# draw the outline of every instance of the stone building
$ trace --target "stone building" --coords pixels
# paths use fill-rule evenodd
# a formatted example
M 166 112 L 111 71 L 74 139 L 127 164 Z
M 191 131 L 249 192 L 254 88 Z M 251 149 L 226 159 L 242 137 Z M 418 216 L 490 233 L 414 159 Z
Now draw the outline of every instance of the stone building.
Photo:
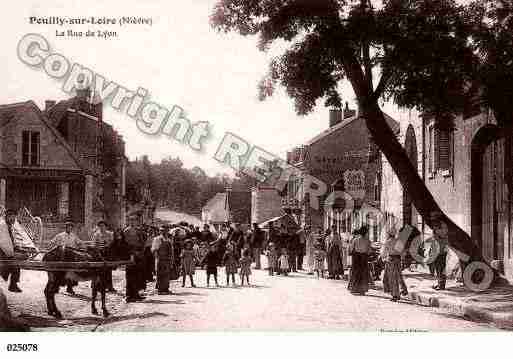
M 415 226 L 420 230 L 424 229 L 423 222 L 411 202 L 409 195 L 405 192 L 389 163 L 381 152 L 381 180 L 380 209 L 383 215 L 388 219 L 393 217 L 399 225 L 408 224 Z M 401 110 L 395 115 L 398 122 L 398 126 L 395 131 L 397 139 L 406 149 L 408 156 L 421 177 L 423 176 L 423 161 L 422 122 L 418 112 L 411 110 Z M 430 230 L 425 228 L 426 231 Z
M 401 127 L 399 138 L 426 185 L 441 208 L 454 222 L 462 228 L 481 249 L 484 257 L 503 273 L 509 280 L 513 280 L 513 257 L 512 222 L 513 216 L 512 199 L 513 177 L 511 169 L 512 137 L 510 133 L 505 136 L 497 126 L 493 115 L 476 101 L 468 105 L 466 111 L 451 121 L 438 122 L 432 116 L 419 114 L 414 111 L 403 111 L 400 120 Z M 389 166 L 383 157 L 383 182 L 381 207 L 383 211 L 398 218 L 400 223 L 407 223 L 415 225 L 429 236 L 430 230 L 423 222 Z
M 44 223 L 44 238 L 48 239 L 63 228 L 64 219 L 70 218 L 78 224 L 80 234 L 84 239 L 88 237 L 96 221 L 104 218 L 112 227 L 120 227 L 125 225 L 125 170 L 126 160 L 123 140 L 110 125 L 103 122 L 102 103 L 94 105 L 90 103 L 90 90 L 77 91 L 76 97 L 58 103 L 47 100 L 45 108 L 42 112 L 33 101 L 23 102 L 0 106 L 0 204 L 8 208 L 16 208 L 26 207 L 32 215 L 41 217 Z
M 304 145 L 296 148 L 287 154 L 287 162 L 299 169 L 300 174 L 289 178 L 285 197 L 287 203 L 297 203 L 288 209 L 291 213 L 295 213 L 298 221 L 302 225 L 310 225 L 317 228 L 326 228 L 335 225 L 340 233 L 349 233 L 363 223 L 368 223 L 373 220 L 370 209 L 379 209 L 381 189 L 381 158 L 378 150 L 371 140 L 363 118 L 359 117 L 355 110 L 351 110 L 347 107 L 343 110 L 330 110 L 329 128 L 318 135 Z M 304 187 L 306 175 L 313 176 L 325 183 L 328 189 L 327 193 L 319 198 L 321 204 L 317 210 L 310 205 L 311 199 Z M 387 121 L 394 130 L 398 129 L 399 124 L 387 115 Z M 373 226 L 372 239 L 377 239 L 379 230 L 378 226 Z M 340 196 L 341 192 L 349 195 Z

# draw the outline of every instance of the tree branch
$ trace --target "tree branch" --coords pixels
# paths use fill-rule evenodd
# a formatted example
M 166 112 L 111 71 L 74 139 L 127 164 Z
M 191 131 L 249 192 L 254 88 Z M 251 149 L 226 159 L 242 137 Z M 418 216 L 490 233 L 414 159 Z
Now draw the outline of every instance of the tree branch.
M 363 63 L 365 71 L 365 75 L 367 82 L 367 86 L 372 89 L 373 87 L 373 82 L 372 67 L 370 57 L 370 47 L 368 42 L 367 41 L 363 41 L 362 46 L 362 51 Z
M 390 80 L 393 76 L 394 75 L 394 71 L 392 69 L 388 69 L 390 70 L 383 72 L 379 82 L 376 88 L 373 92 L 372 98 L 375 100 L 379 99 L 379 98 L 383 93 L 388 85 Z

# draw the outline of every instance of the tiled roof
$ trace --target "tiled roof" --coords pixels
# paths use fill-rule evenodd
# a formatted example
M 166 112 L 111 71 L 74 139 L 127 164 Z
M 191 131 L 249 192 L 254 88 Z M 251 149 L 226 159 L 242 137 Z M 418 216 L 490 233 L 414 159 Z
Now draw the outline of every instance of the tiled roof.
M 60 101 L 53 106 L 47 111 L 46 112 L 47 117 L 49 118 L 50 122 L 54 127 L 58 127 L 61 121 L 66 115 L 66 113 L 68 109 L 73 107 L 74 102 L 74 98 L 71 98 L 71 99 Z
M 306 143 L 306 145 L 310 145 L 322 139 L 323 138 L 332 134 L 343 128 L 349 124 L 354 122 L 358 120 L 365 121 L 363 117 L 357 116 L 359 117 L 353 117 L 342 120 L 339 124 L 333 126 L 325 130 L 316 136 Z M 400 126 L 398 122 L 384 112 L 385 119 L 388 124 L 391 128 L 393 132 L 397 134 L 399 132 Z
M 27 106 L 28 102 L 21 102 L 17 103 L 3 105 L 0 105 L 0 127 L 2 127 L 7 124 L 10 120 L 15 118 L 18 113 L 22 112 L 23 109 Z

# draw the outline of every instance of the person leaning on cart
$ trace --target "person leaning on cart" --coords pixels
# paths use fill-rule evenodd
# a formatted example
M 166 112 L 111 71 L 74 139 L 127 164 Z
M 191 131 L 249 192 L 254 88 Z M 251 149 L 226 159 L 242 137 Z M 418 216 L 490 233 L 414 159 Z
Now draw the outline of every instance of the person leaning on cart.
M 74 227 L 74 224 L 72 220 L 68 219 L 65 223 L 65 231 L 57 234 L 49 243 L 49 251 L 59 246 L 71 248 L 72 249 L 81 250 L 85 249 L 85 245 L 73 231 Z M 75 293 L 73 289 L 79 283 L 71 280 L 67 280 L 67 293 L 74 295 Z
M 9 278 L 10 280 L 8 290 L 12 292 L 22 292 L 18 285 L 20 278 L 20 269 L 17 267 L 8 267 L 8 268 L 0 270 L 0 274 L 6 282 Z M 13 209 L 8 209 L 5 214 L 5 220 L 10 238 L 14 248 L 15 247 L 14 230 L 13 226 L 16 220 L 16 213 Z M 0 248 L 0 259 L 13 259 L 8 257 Z

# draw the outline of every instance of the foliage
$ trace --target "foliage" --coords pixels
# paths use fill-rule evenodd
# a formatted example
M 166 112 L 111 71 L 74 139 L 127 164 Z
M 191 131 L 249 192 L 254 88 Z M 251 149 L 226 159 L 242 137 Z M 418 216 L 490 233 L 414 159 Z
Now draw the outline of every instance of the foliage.
M 127 200 L 133 204 L 150 200 L 160 206 L 164 206 L 179 211 L 198 215 L 203 205 L 218 192 L 224 192 L 228 185 L 234 186 L 240 189 L 250 190 L 252 183 L 249 179 L 242 177 L 232 178 L 225 174 L 218 174 L 212 177 L 207 175 L 204 170 L 197 166 L 191 169 L 184 168 L 182 161 L 178 158 L 169 157 L 156 164 L 150 163 L 147 157 L 143 155 L 142 159 L 129 162 L 127 170 Z
M 379 98 L 394 100 L 400 106 L 415 107 L 422 111 L 432 113 L 444 120 L 462 111 L 470 97 L 475 96 L 478 88 L 484 102 L 495 111 L 507 109 L 513 98 L 513 7 L 510 0 L 478 0 L 465 4 L 460 4 L 453 0 L 315 0 L 219 0 L 211 16 L 212 26 L 221 31 L 235 31 L 242 35 L 258 35 L 261 50 L 266 50 L 279 39 L 290 44 L 285 52 L 271 61 L 268 74 L 258 85 L 261 100 L 270 96 L 277 85 L 282 85 L 293 100 L 298 114 L 306 114 L 313 110 L 319 99 L 325 99 L 325 105 L 339 107 L 341 102 L 338 87 L 341 80 L 346 79 L 351 82 L 359 103 L 372 102 Z

